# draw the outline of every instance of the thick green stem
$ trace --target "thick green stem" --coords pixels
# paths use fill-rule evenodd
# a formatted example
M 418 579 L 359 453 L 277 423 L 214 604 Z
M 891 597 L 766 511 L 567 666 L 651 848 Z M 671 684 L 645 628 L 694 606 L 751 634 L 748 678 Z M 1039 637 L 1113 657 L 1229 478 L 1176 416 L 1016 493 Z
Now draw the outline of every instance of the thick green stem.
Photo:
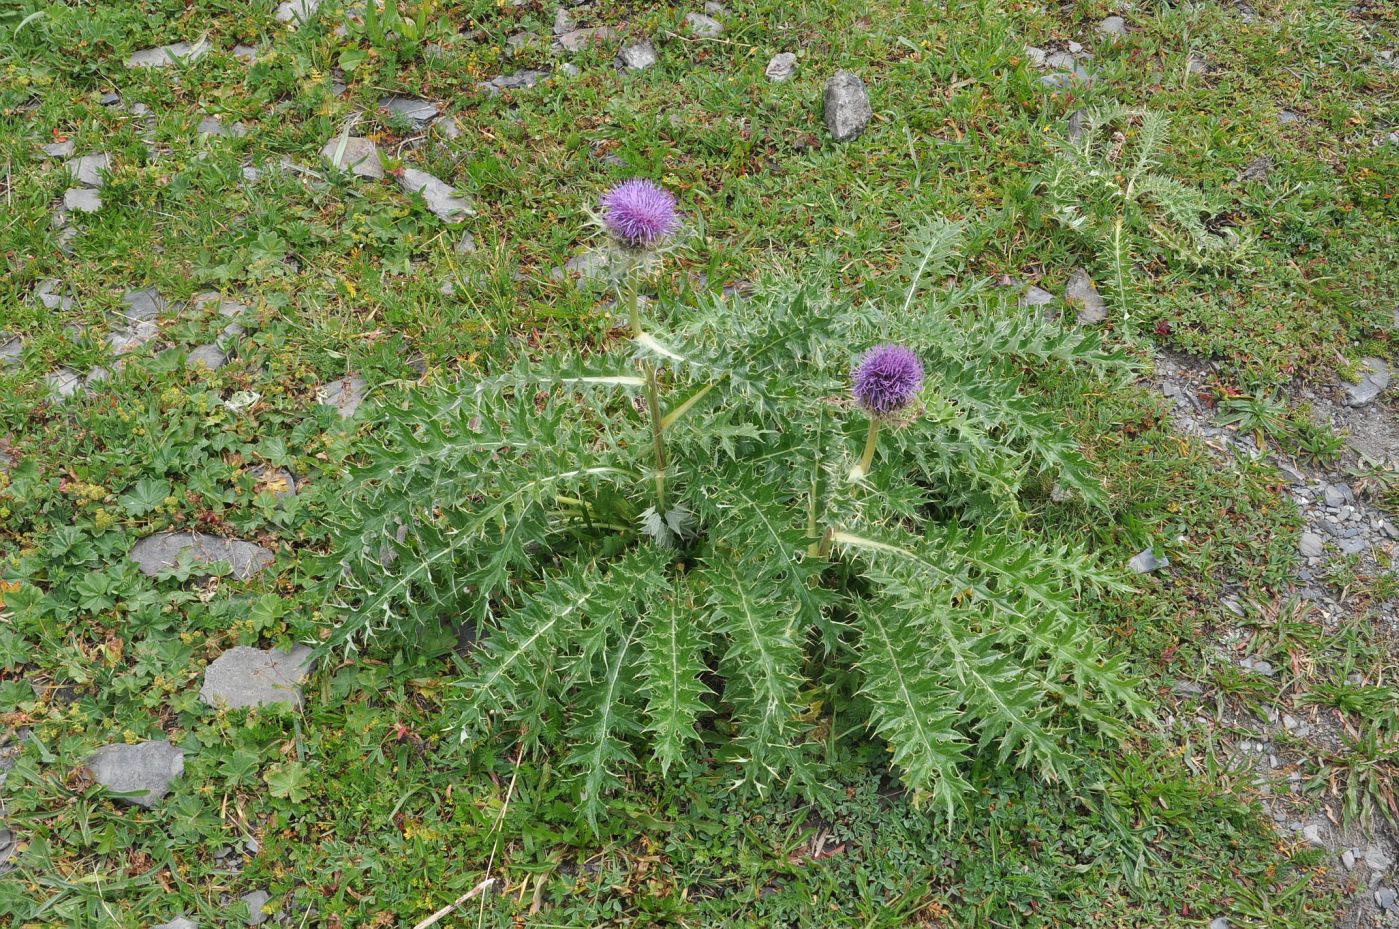
M 641 362 L 645 378 L 645 393 L 653 440 L 655 459 L 656 508 L 658 513 L 666 513 L 665 492 L 667 457 L 663 433 L 664 427 L 659 401 L 659 391 L 654 364 L 647 359 Z M 626 285 L 626 297 L 633 338 L 640 338 L 644 333 L 640 320 L 636 282 L 629 279 Z
M 866 442 L 860 462 L 850 471 L 849 480 L 853 482 L 862 480 L 869 472 L 877 445 L 880 424 L 877 418 L 871 417 L 870 419 Z

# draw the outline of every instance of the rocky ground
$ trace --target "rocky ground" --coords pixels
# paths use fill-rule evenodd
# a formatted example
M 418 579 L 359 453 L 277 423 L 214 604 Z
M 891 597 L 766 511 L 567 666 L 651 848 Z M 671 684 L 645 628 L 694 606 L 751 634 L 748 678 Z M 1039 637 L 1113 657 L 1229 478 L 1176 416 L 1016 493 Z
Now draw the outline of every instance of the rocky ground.
M 1292 385 L 1291 400 L 1307 404 L 1315 417 L 1348 441 L 1337 464 L 1325 468 L 1299 460 L 1298 450 L 1270 443 L 1261 449 L 1254 436 L 1217 423 L 1218 372 L 1207 361 L 1165 352 L 1158 357 L 1154 382 L 1175 404 L 1174 422 L 1180 433 L 1204 442 L 1227 468 L 1237 457 L 1267 458 L 1283 476 L 1280 492 L 1296 504 L 1306 524 L 1300 542 L 1301 561 L 1285 608 L 1302 621 L 1331 634 L 1350 625 L 1368 628 L 1378 642 L 1399 648 L 1399 597 L 1374 603 L 1340 595 L 1323 580 L 1326 564 L 1334 558 L 1349 558 L 1358 575 L 1383 575 L 1399 556 L 1399 530 L 1390 516 L 1374 505 L 1374 488 L 1355 476 L 1399 465 L 1399 396 L 1389 391 L 1388 367 L 1377 358 L 1362 376 L 1325 385 Z M 1239 701 L 1187 681 L 1176 686 L 1179 720 L 1185 729 L 1219 727 L 1232 764 L 1251 775 L 1252 787 L 1284 838 L 1326 849 L 1333 854 L 1336 879 L 1345 883 L 1352 902 L 1339 925 L 1350 928 L 1399 925 L 1399 867 L 1399 825 L 1381 815 L 1359 824 L 1345 809 L 1328 763 L 1347 739 L 1358 735 L 1341 715 L 1300 703 L 1295 670 L 1252 655 L 1251 641 L 1258 627 L 1227 623 L 1219 627 L 1215 644 L 1220 659 L 1268 682 L 1262 700 Z M 1241 618 L 1258 604 L 1244 605 L 1239 589 L 1227 588 L 1222 599 L 1225 615 Z M 1303 781 L 1330 782 L 1318 804 Z

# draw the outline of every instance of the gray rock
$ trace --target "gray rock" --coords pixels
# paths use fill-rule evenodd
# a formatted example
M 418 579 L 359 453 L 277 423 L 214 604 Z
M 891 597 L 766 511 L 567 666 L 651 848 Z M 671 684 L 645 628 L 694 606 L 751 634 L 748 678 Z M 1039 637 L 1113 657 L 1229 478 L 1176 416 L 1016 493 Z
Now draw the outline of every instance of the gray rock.
M 18 363 L 22 353 L 22 339 L 17 336 L 11 336 L 7 333 L 0 333 L 0 366 L 10 366 Z
M 433 103 L 418 98 L 405 96 L 389 96 L 379 100 L 379 108 L 393 115 L 411 121 L 419 128 L 425 127 L 440 115 L 440 109 Z
M 270 900 L 270 896 L 265 890 L 257 890 L 244 895 L 240 898 L 243 903 L 247 905 L 250 914 L 247 921 L 247 925 L 254 926 L 262 924 L 267 918 L 264 908 Z
M 63 202 L 66 210 L 87 213 L 94 213 L 100 210 L 102 205 L 101 197 L 97 190 L 88 188 L 71 188 L 65 192 Z
M 347 171 L 357 176 L 382 179 L 384 175 L 377 147 L 373 141 L 365 137 L 350 136 L 343 138 L 338 136 L 332 138 L 326 143 L 321 152 L 322 158 L 332 167 Z
M 447 223 L 456 223 L 475 212 L 467 200 L 456 195 L 453 187 L 427 172 L 411 168 L 404 168 L 398 178 L 400 187 L 406 192 L 422 194 L 430 211 Z
M 1081 268 L 1074 271 L 1066 284 L 1064 298 L 1067 304 L 1079 307 L 1077 319 L 1080 326 L 1102 322 L 1106 317 L 1106 304 L 1094 285 L 1086 269 Z
M 1147 574 L 1168 567 L 1170 563 L 1168 558 L 1157 556 L 1153 547 L 1149 547 L 1130 559 L 1128 567 L 1134 572 L 1140 574 Z
M 1089 85 L 1093 83 L 1093 77 L 1086 67 L 1080 64 L 1075 64 L 1071 67 L 1053 74 L 1041 76 L 1040 83 L 1044 86 L 1057 89 L 1070 87 L 1076 84 Z
M 258 490 L 269 492 L 275 497 L 279 498 L 294 496 L 297 491 L 297 483 L 295 477 L 288 470 L 260 465 L 250 469 L 250 473 L 256 478 L 261 486 Z
M 1399 527 L 1393 522 L 1387 519 L 1380 519 L 1379 531 L 1387 538 L 1393 540 L 1399 540 Z M 1 348 L 0 353 L 4 353 Z
M 477 253 L 478 247 L 473 235 L 469 232 L 464 232 L 455 249 L 457 255 L 465 255 Z
M 1100 22 L 1097 27 L 1097 31 L 1100 35 L 1107 36 L 1121 36 L 1126 34 L 1127 28 L 1125 20 L 1119 16 L 1109 16 Z
M 78 372 L 66 367 L 61 367 L 45 376 L 45 381 L 51 390 L 61 398 L 67 398 L 73 396 L 81 385 L 82 379 Z
M 626 70 L 637 71 L 649 68 L 657 64 L 658 60 L 657 52 L 652 42 L 648 39 L 624 46 L 619 52 L 616 59 L 618 67 Z
M 1230 921 L 1225 917 L 1219 917 L 1212 920 L 1208 925 L 1208 929 L 1230 929 Z
M 1287 110 L 1281 110 L 1277 118 L 1280 125 L 1288 125 L 1299 121 L 1300 117 L 1294 112 Z
M 143 742 L 135 745 L 113 744 L 98 749 L 87 762 L 94 780 L 114 793 L 126 795 L 116 798 L 122 802 L 151 809 L 169 792 L 169 784 L 184 772 L 184 751 L 165 740 Z
M 310 647 L 298 646 L 290 652 L 236 646 L 224 652 L 206 667 L 200 698 L 206 704 L 214 708 L 234 709 L 281 704 L 299 708 L 302 704 L 301 683 L 310 670 Z
M 126 292 L 122 299 L 123 308 L 120 312 L 120 316 L 133 321 L 150 321 L 155 319 L 167 309 L 167 303 L 154 286 Z
M 219 117 L 210 116 L 202 119 L 198 126 L 197 131 L 199 135 L 207 137 L 228 137 L 241 138 L 247 135 L 247 127 L 240 121 L 236 121 L 226 128 Z
M 1353 870 L 1356 864 L 1356 858 L 1352 850 L 1346 848 L 1341 855 L 1341 861 L 1344 868 L 1348 871 Z
M 608 279 L 612 265 L 611 251 L 597 246 L 569 259 L 562 268 L 556 271 L 553 276 L 557 280 L 562 280 L 569 274 L 586 281 Z
M 195 43 L 183 42 L 137 51 L 126 60 L 127 68 L 162 67 L 196 61 L 204 56 L 209 51 L 209 43 L 205 38 Z
M 218 369 L 227 363 L 228 355 L 216 344 L 210 343 L 198 346 L 188 353 L 185 360 L 185 367 L 191 370 L 205 369 L 211 371 Z
M 48 156 L 54 158 L 67 158 L 71 157 L 75 149 L 75 145 L 74 140 L 70 139 L 64 141 L 46 144 L 41 146 L 41 151 Z
M 65 163 L 70 174 L 80 185 L 95 188 L 101 188 L 106 183 L 102 172 L 110 172 L 112 163 L 110 155 L 104 152 L 80 156 Z
M 1261 156 L 1254 159 L 1238 173 L 1237 178 L 1239 182 L 1262 182 L 1266 180 L 1275 165 L 1271 157 Z
M 1338 508 L 1345 504 L 1354 500 L 1353 492 L 1346 484 L 1333 484 L 1325 486 L 1323 494 L 1327 506 Z
M 692 33 L 700 37 L 715 38 L 722 34 L 723 26 L 719 21 L 707 15 L 695 12 L 686 13 L 685 20 L 686 25 Z
M 154 323 L 146 321 L 137 321 L 107 334 L 105 340 L 112 354 L 118 356 L 132 352 L 156 338 L 159 334 L 159 329 Z
M 1374 893 L 1374 898 L 1377 905 L 1381 910 L 1387 912 L 1396 908 L 1396 903 L 1399 899 L 1399 895 L 1394 888 L 1379 888 Z
M 600 44 L 615 40 L 617 35 L 614 30 L 606 26 L 576 29 L 555 37 L 555 44 L 557 48 L 570 53 L 578 53 L 593 44 Z
M 342 418 L 353 417 L 363 401 L 367 388 L 366 382 L 358 375 L 352 374 L 331 382 L 320 389 L 317 394 L 318 404 L 334 407 Z
M 277 20 L 284 23 L 301 23 L 309 21 L 319 8 L 320 0 L 286 0 L 278 6 L 274 15 Z
M 1024 292 L 1019 299 L 1019 306 L 1024 307 L 1038 307 L 1052 304 L 1056 299 L 1051 293 L 1031 284 Z
M 854 140 L 862 134 L 873 114 L 865 84 L 859 76 L 847 70 L 839 70 L 826 82 L 823 98 L 823 114 L 826 125 L 833 139 L 839 143 Z
M 1326 843 L 1322 833 L 1321 828 L 1318 824 L 1307 824 L 1302 831 L 1302 835 L 1305 841 L 1314 846 L 1319 847 L 1325 847 Z
M 1365 357 L 1360 360 L 1360 376 L 1355 382 L 1345 382 L 1346 406 L 1357 407 L 1365 406 L 1375 400 L 1390 384 L 1390 373 L 1387 365 L 1383 360 L 1372 357 Z
M 197 929 L 197 924 L 181 915 L 166 923 L 151 927 L 151 929 Z
M 545 79 L 550 75 L 545 70 L 522 70 L 509 75 L 500 75 L 486 82 L 476 84 L 477 88 L 494 95 L 503 91 L 531 87 L 540 81 Z
M 233 576 L 240 580 L 249 578 L 272 564 L 276 557 L 271 551 L 255 543 L 234 539 L 227 539 L 202 533 L 165 531 L 144 538 L 137 542 L 129 556 L 136 562 L 143 574 L 153 577 L 177 564 L 182 554 L 189 552 L 194 563 L 201 566 L 226 561 L 231 567 Z
M 573 18 L 565 7 L 561 7 L 557 10 L 552 32 L 554 36 L 560 36 L 573 31 L 577 28 L 577 24 Z
M 1378 842 L 1367 846 L 1365 850 L 1365 859 L 1368 866 L 1378 872 L 1387 871 L 1394 863 L 1393 859 Z
M 1240 660 L 1240 666 L 1247 670 L 1252 671 L 1266 677 L 1272 677 L 1276 672 L 1274 666 L 1268 661 L 1254 658 L 1250 656 Z
M 794 53 L 784 52 L 773 56 L 767 65 L 764 73 L 768 80 L 775 83 L 785 82 L 794 77 L 797 71 L 797 57 Z
M 233 51 L 233 55 L 245 63 L 250 64 L 255 63 L 258 56 L 257 50 L 254 46 L 242 45 L 234 45 Z
M 40 303 L 47 309 L 65 311 L 71 309 L 75 303 L 74 297 L 63 292 L 63 282 L 56 279 L 47 279 L 40 282 L 36 289 L 35 294 Z

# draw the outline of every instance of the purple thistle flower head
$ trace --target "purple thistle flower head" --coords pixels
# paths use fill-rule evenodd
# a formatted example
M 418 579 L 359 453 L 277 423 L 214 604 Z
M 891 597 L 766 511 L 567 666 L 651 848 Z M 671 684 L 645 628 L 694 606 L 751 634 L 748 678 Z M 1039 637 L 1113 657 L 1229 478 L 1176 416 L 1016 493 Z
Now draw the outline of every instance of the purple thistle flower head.
M 625 181 L 612 188 L 600 198 L 604 221 L 610 233 L 623 245 L 632 248 L 645 248 L 653 246 L 678 232 L 680 224 L 676 198 L 668 191 L 651 181 L 637 178 Z
M 858 404 L 875 416 L 884 416 L 902 409 L 908 405 L 922 389 L 924 380 L 924 368 L 918 356 L 909 348 L 896 344 L 881 344 L 871 349 L 863 355 L 853 371 L 853 393 Z

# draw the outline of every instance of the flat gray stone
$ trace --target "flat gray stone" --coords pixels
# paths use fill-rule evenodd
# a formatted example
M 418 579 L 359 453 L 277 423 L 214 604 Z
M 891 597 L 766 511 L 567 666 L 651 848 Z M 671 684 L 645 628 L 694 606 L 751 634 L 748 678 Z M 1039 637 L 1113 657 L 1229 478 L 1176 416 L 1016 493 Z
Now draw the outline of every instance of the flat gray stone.
M 862 134 L 873 114 L 865 84 L 859 76 L 847 70 L 839 70 L 826 82 L 823 98 L 823 114 L 826 125 L 833 139 L 838 142 L 846 142 L 857 138 Z
M 377 147 L 373 141 L 364 137 L 350 136 L 344 139 L 344 145 L 342 150 L 340 137 L 336 136 L 329 140 L 322 149 L 321 154 L 324 160 L 333 167 L 347 171 L 357 176 L 381 179 L 384 175 Z
M 617 38 L 616 31 L 606 26 L 576 29 L 555 37 L 555 47 L 570 53 L 577 53 L 594 44 L 601 44 L 613 41 Z
M 100 210 L 102 205 L 101 197 L 97 190 L 89 188 L 72 188 L 65 191 L 63 203 L 66 210 L 87 213 L 94 213 Z
M 500 75 L 487 82 L 478 83 L 476 87 L 491 95 L 496 95 L 503 91 L 531 87 L 550 76 L 548 71 L 530 69 L 513 73 L 509 75 Z
M 211 343 L 198 346 L 190 351 L 186 356 L 185 363 L 186 368 L 192 370 L 205 369 L 211 371 L 216 370 L 227 363 L 228 355 L 216 344 Z
M 166 309 L 168 304 L 154 286 L 129 291 L 122 297 L 122 308 L 120 315 L 132 321 L 152 321 L 159 317 Z
M 71 295 L 63 292 L 64 283 L 56 279 L 47 279 L 40 282 L 36 289 L 35 294 L 40 303 L 47 309 L 65 311 L 74 307 L 75 301 Z
M 554 36 L 560 36 L 573 31 L 577 28 L 577 24 L 569 12 L 566 7 L 561 6 L 557 9 L 552 31 Z
M 252 468 L 249 472 L 259 481 L 259 491 L 270 492 L 273 496 L 278 498 L 294 496 L 297 491 L 297 483 L 295 477 L 288 470 L 258 465 Z
M 1393 859 L 1385 849 L 1379 843 L 1372 843 L 1366 847 L 1364 854 L 1367 865 L 1373 870 L 1379 872 L 1387 871 L 1394 863 Z
M 404 168 L 398 178 L 399 185 L 405 192 L 422 194 L 430 211 L 446 222 L 452 223 L 458 222 L 474 212 L 467 200 L 456 195 L 453 187 L 425 171 L 412 168 Z
M 254 46 L 242 45 L 234 45 L 233 51 L 233 55 L 237 58 L 246 63 L 251 64 L 256 62 L 258 55 L 257 50 Z
M 1295 113 L 1289 110 L 1281 110 L 1277 118 L 1280 125 L 1288 125 L 1299 121 L 1300 117 Z
M 1299 545 L 1301 555 L 1308 558 L 1321 557 L 1325 551 L 1325 542 L 1321 536 L 1312 532 L 1304 532 L 1301 537 Z
M 155 323 L 147 321 L 136 321 L 124 327 L 109 332 L 105 337 L 108 346 L 113 355 L 120 356 L 136 350 L 153 340 L 159 335 L 159 328 Z
M 1158 557 L 1153 547 L 1149 547 L 1129 560 L 1129 567 L 1134 573 L 1143 574 L 1151 573 L 1169 566 L 1169 559 L 1164 557 Z
M 404 96 L 388 96 L 379 100 L 379 108 L 392 115 L 412 121 L 418 128 L 424 127 L 440 115 L 440 110 L 435 104 L 419 98 Z
M 1019 300 L 1019 306 L 1024 307 L 1038 307 L 1053 304 L 1056 299 L 1053 294 L 1037 286 L 1031 285 L 1025 289 Z
M 173 919 L 166 923 L 151 927 L 151 929 L 197 929 L 197 924 L 182 916 Z
M 63 399 L 73 396 L 81 386 L 82 378 L 78 372 L 70 368 L 61 367 L 45 375 L 45 382 L 54 393 Z
M 144 742 L 137 744 L 111 744 L 98 749 L 88 760 L 87 765 L 95 781 L 115 793 L 124 795 L 117 798 L 120 802 L 152 809 L 168 792 L 170 783 L 184 772 L 184 751 L 166 740 Z
M 782 83 L 788 81 L 796 75 L 798 66 L 797 56 L 793 53 L 783 52 L 773 56 L 766 67 L 764 72 L 767 79 L 774 83 Z
M 1383 360 L 1372 357 L 1361 358 L 1360 367 L 1360 375 L 1356 381 L 1349 381 L 1344 384 L 1346 395 L 1346 406 L 1359 407 L 1367 405 L 1375 400 L 1389 385 L 1391 378 L 1389 368 Z
M 197 129 L 198 135 L 206 137 L 231 137 L 240 138 L 247 135 L 247 128 L 241 121 L 237 121 L 228 126 L 224 125 L 219 117 L 211 116 L 201 120 Z
M 1225 917 L 1218 917 L 1211 920 L 1211 921 L 1208 925 L 1208 929 L 1230 929 L 1230 921 Z
M 41 146 L 41 151 L 46 155 L 52 158 L 67 158 L 71 157 L 75 149 L 75 142 L 71 139 L 47 144 Z
M 11 336 L 7 333 L 0 333 L 0 366 L 10 366 L 18 363 L 22 353 L 22 339 L 17 336 Z
M 724 26 L 719 21 L 705 14 L 694 12 L 690 12 L 685 15 L 685 24 L 694 35 L 707 38 L 715 38 L 722 34 Z
M 1067 304 L 1079 307 L 1078 324 L 1085 325 L 1101 322 L 1106 318 L 1106 304 L 1094 285 L 1086 269 L 1081 268 L 1074 271 L 1066 284 L 1064 298 Z
M 205 704 L 215 708 L 236 709 L 281 704 L 299 708 L 302 703 L 301 683 L 309 672 L 311 649 L 305 646 L 298 646 L 289 652 L 237 646 L 222 653 L 206 669 L 200 697 Z
M 264 908 L 270 900 L 270 895 L 264 890 L 256 890 L 240 897 L 241 901 L 248 906 L 249 914 L 247 925 L 254 926 L 262 924 L 268 917 L 264 910 Z
M 363 401 L 367 388 L 366 382 L 359 375 L 351 374 L 322 386 L 317 394 L 318 403 L 335 408 L 342 418 L 353 417 Z
M 1100 22 L 1097 27 L 1097 31 L 1100 35 L 1112 37 L 1125 35 L 1127 31 L 1127 27 L 1125 19 L 1120 16 L 1109 16 Z
M 276 557 L 271 551 L 255 543 L 234 539 L 228 539 L 197 532 L 181 532 L 165 531 L 146 537 L 137 542 L 129 556 L 137 563 L 143 574 L 153 577 L 177 564 L 183 553 L 190 551 L 194 564 L 207 565 L 219 562 L 229 562 L 234 577 L 240 580 L 247 579 L 272 564 Z
M 625 46 L 619 52 L 616 59 L 618 67 L 624 70 L 635 71 L 643 70 L 651 67 L 658 63 L 658 54 L 651 40 L 642 40 Z
M 1399 893 L 1393 888 L 1379 888 L 1374 893 L 1374 897 L 1376 904 L 1381 910 L 1386 912 L 1399 908 Z
M 127 68 L 162 67 L 196 61 L 204 56 L 209 50 L 208 40 L 202 39 L 196 43 L 182 42 L 141 50 L 134 53 L 126 60 Z
M 274 15 L 277 20 L 284 23 L 300 23 L 309 21 L 319 8 L 320 0 L 286 0 L 277 7 Z
M 71 159 L 65 164 L 71 176 L 83 186 L 94 188 L 100 188 L 106 183 L 102 173 L 111 171 L 111 158 L 109 154 L 104 152 L 100 152 Z

